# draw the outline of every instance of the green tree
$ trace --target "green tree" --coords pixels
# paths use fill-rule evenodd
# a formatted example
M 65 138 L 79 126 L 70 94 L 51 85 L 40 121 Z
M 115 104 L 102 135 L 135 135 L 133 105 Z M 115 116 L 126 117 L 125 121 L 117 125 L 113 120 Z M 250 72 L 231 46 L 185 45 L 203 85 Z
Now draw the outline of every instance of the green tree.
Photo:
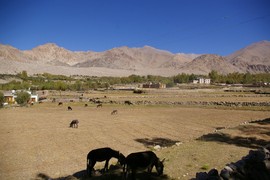
M 29 78 L 28 77 L 27 71 L 23 70 L 25 71 L 21 71 L 23 72 L 19 73 L 19 77 L 25 81 Z
M 0 93 L 0 107 L 2 107 L 4 102 L 4 95 L 1 91 Z
M 75 89 L 75 90 L 80 91 L 82 90 L 83 86 L 82 82 L 79 80 L 77 80 L 74 85 Z
M 189 82 L 191 82 L 197 78 L 197 76 L 196 75 L 192 73 L 193 74 L 189 75 Z
M 30 100 L 30 96 L 31 97 L 29 93 L 25 92 L 21 92 L 17 93 L 17 98 L 15 99 L 18 104 L 23 105 L 21 106 L 28 104 L 26 103 Z
M 226 83 L 230 84 L 234 84 L 241 83 L 243 79 L 243 74 L 236 72 L 232 72 L 234 73 L 229 73 L 226 78 L 226 80 L 227 78 Z
M 131 75 L 128 77 L 130 82 L 133 83 L 138 83 L 142 82 L 142 78 L 140 76 L 136 75 L 132 74 L 134 75 Z
M 212 82 L 214 83 L 218 82 L 219 78 L 219 75 L 217 71 L 213 70 L 208 74 L 208 75 Z
M 242 83 L 245 84 L 249 84 L 253 83 L 253 78 L 251 74 L 249 73 L 245 73 L 247 74 L 244 74 Z
M 175 83 L 188 83 L 189 81 L 189 75 L 188 74 L 182 73 L 183 74 L 179 74 L 173 77 L 174 84 Z
M 67 84 L 62 81 L 57 81 L 55 84 L 55 88 L 56 90 L 65 91 L 67 88 Z

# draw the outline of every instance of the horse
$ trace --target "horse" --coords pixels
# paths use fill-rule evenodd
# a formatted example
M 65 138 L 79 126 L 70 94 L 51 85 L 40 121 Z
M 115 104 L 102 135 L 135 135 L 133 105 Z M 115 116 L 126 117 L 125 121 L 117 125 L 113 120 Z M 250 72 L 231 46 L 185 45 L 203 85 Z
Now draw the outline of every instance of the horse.
M 68 110 L 72 110 L 73 109 L 69 106 L 68 105 Z
M 70 127 L 74 128 L 78 128 L 79 121 L 76 119 L 77 120 L 72 120 L 70 124 Z
M 92 169 L 93 171 L 96 163 L 97 162 L 107 161 L 105 163 L 104 170 L 105 172 L 108 171 L 109 160 L 112 158 L 117 158 L 121 166 L 123 166 L 125 163 L 125 156 L 121 153 L 118 151 L 112 149 L 108 147 L 103 147 L 105 148 L 100 148 L 92 150 L 88 153 L 87 158 L 87 166 L 86 170 L 88 175 L 91 176 Z
M 124 171 L 125 178 L 127 179 L 130 171 L 132 172 L 132 179 L 135 179 L 135 175 L 137 170 L 143 170 L 148 169 L 148 173 L 151 173 L 154 165 L 159 176 L 163 174 L 164 165 L 163 163 L 165 159 L 164 158 L 161 162 L 160 160 L 153 151 L 144 151 L 140 152 L 137 152 L 129 154 L 126 158 L 125 165 L 123 169 Z

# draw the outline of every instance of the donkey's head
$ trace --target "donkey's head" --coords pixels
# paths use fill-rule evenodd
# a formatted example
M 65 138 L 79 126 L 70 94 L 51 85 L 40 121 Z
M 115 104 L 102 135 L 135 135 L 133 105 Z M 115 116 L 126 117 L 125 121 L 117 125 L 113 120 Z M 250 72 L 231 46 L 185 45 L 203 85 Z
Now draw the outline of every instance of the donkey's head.
M 159 159 L 158 159 L 156 163 L 155 164 L 155 165 L 158 175 L 162 175 L 163 174 L 164 164 L 163 164 L 165 160 L 164 158 L 161 162 Z
M 123 154 L 119 152 L 118 162 L 119 162 L 122 167 L 126 162 L 126 158 Z
M 70 127 L 74 126 L 73 125 L 73 120 L 70 124 Z

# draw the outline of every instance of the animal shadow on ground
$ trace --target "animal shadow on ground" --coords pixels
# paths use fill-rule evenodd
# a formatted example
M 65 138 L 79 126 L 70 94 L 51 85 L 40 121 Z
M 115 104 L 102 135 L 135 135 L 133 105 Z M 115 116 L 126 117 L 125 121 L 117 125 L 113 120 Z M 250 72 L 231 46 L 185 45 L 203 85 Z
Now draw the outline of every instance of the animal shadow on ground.
M 169 147 L 174 145 L 178 142 L 180 141 L 177 141 L 166 138 L 156 138 L 158 137 L 150 139 L 148 138 L 143 138 L 135 139 L 135 141 L 136 141 L 143 144 L 144 146 L 149 147 L 157 145 L 160 145 L 162 147 Z
M 232 135 L 220 132 L 216 133 L 212 133 L 204 135 L 198 138 L 197 140 L 203 141 L 222 142 L 220 143 L 230 144 L 242 147 L 253 148 L 258 148 L 266 145 L 270 143 L 269 142 L 266 138 L 261 138 L 263 137 L 270 136 L 270 128 L 269 126 L 270 122 L 270 118 L 265 119 L 253 121 L 246 125 L 241 125 L 234 128 L 232 129 L 235 129 L 241 132 L 240 134 L 245 136 L 232 136 Z
M 70 175 L 63 177 L 53 178 L 47 175 L 48 174 L 41 173 L 37 174 L 36 178 L 32 179 L 35 180 L 109 180 L 123 180 L 125 179 L 122 171 L 122 167 L 118 165 L 111 165 L 108 172 L 104 173 L 102 172 L 105 170 L 101 169 L 97 169 L 94 174 L 90 177 L 87 175 L 87 171 L 85 170 L 79 171 L 73 174 L 74 175 Z M 136 175 L 136 179 L 139 180 L 167 180 L 170 178 L 166 175 L 157 176 L 157 173 L 155 172 L 149 173 L 145 171 L 141 171 L 143 172 L 137 172 Z M 131 173 L 128 179 L 128 180 L 131 179 Z

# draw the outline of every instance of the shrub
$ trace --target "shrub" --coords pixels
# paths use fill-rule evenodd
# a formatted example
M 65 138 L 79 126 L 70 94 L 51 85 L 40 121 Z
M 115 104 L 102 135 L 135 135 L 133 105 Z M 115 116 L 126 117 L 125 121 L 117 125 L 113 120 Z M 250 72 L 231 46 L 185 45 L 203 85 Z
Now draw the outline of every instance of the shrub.
M 18 93 L 17 94 L 17 98 L 15 99 L 18 104 L 22 105 L 26 105 L 28 101 L 29 101 L 31 96 L 30 95 L 29 93 L 25 92 L 20 92 Z
M 203 170 L 208 170 L 209 169 L 209 165 L 208 164 L 204 164 L 201 168 Z

